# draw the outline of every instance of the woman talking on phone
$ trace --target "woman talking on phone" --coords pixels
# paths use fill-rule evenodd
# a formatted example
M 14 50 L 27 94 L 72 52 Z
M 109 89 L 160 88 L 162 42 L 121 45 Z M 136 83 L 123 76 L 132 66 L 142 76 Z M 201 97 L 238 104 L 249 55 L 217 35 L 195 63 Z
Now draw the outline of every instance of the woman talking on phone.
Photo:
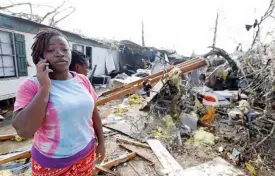
M 31 151 L 32 157 L 32 176 L 47 175 L 55 176 L 60 175 L 81 176 L 92 175 L 95 157 L 100 162 L 104 159 L 105 153 L 102 125 L 96 105 L 97 96 L 89 81 L 86 76 L 69 71 L 71 59 L 71 53 L 67 39 L 59 31 L 52 29 L 43 29 L 36 35 L 32 48 L 32 55 L 34 64 L 36 65 L 37 73 L 35 77 L 29 78 L 19 86 L 14 107 L 14 116 L 13 125 L 19 136 L 28 138 L 34 136 L 33 146 Z

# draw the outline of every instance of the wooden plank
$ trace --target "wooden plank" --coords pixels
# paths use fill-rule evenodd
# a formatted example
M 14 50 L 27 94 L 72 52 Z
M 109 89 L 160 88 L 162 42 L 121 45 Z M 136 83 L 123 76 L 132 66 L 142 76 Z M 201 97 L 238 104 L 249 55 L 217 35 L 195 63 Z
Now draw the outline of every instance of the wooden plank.
M 112 167 L 117 166 L 122 163 L 126 162 L 134 158 L 135 156 L 136 158 L 136 153 L 133 152 L 127 155 L 124 155 L 116 159 L 110 161 L 106 163 L 101 164 L 100 166 L 107 169 L 111 169 Z M 93 174 L 98 174 L 99 171 L 100 173 L 100 169 L 99 169 L 95 167 L 94 171 L 93 169 Z
M 142 158 L 148 162 L 152 165 L 154 165 L 154 162 L 152 161 L 147 157 L 142 154 L 140 154 L 142 153 L 136 150 L 130 149 L 132 148 L 125 146 L 127 145 L 119 144 L 119 147 L 123 148 L 131 152 L 137 153 L 135 154 Z
M 125 90 L 119 92 L 108 97 L 101 99 L 96 102 L 97 106 L 103 105 L 104 104 L 112 100 L 119 99 L 119 98 L 124 96 L 128 94 L 130 94 L 137 90 L 139 90 L 144 86 L 141 84 L 139 84 Z M 180 70 L 182 71 L 182 74 L 193 70 L 204 66 L 208 64 L 206 62 L 205 60 L 201 60 L 201 61 L 196 62 L 189 65 L 185 65 L 181 67 L 180 66 Z M 159 76 L 152 79 L 151 82 L 153 84 L 157 82 L 162 79 L 165 79 L 167 76 L 167 74 L 163 75 L 165 76 Z
M 121 142 L 122 143 L 134 145 L 140 147 L 151 149 L 149 145 L 134 141 L 130 140 L 122 139 L 124 138 L 117 137 L 116 140 L 117 142 Z
M 10 140 L 14 138 L 16 135 L 17 134 L 8 134 L 6 135 L 0 135 L 0 141 Z
M 168 175 L 171 176 L 176 176 L 183 175 L 183 169 L 175 159 L 171 155 L 161 143 L 159 140 L 147 140 L 148 143 L 151 148 L 164 168 L 164 169 L 168 171 Z
M 115 176 L 120 176 L 120 174 L 112 171 L 101 166 L 96 166 L 96 168 L 100 170 Z
M 22 159 L 29 158 L 31 157 L 31 150 L 27 150 L 27 151 L 15 153 L 9 154 L 2 156 L 0 156 L 0 165 L 2 165 L 6 163 Z
M 122 90 L 126 88 L 128 88 L 134 86 L 134 85 L 142 83 L 143 79 L 141 79 L 130 83 L 117 88 L 105 91 L 102 94 L 101 92 L 101 96 L 105 96 L 112 93 Z M 150 75 L 147 77 L 145 77 L 149 79 L 154 78 L 160 76 L 167 71 L 165 70 L 151 75 Z M 183 65 L 199 61 L 199 60 L 203 60 L 202 59 L 196 58 L 197 59 L 192 59 L 182 63 L 176 66 L 179 67 Z M 168 72 L 173 68 L 171 68 L 167 70 Z

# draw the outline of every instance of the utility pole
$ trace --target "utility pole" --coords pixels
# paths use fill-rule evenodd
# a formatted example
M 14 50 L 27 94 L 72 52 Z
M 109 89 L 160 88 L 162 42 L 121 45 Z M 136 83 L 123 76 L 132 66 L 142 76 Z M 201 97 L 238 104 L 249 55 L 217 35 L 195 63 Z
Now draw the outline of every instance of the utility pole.
M 144 34 L 144 25 L 142 20 L 142 46 L 145 47 Z
M 217 33 L 218 23 L 219 15 L 217 11 L 217 14 L 215 24 L 214 34 L 212 48 L 215 48 L 216 42 Z

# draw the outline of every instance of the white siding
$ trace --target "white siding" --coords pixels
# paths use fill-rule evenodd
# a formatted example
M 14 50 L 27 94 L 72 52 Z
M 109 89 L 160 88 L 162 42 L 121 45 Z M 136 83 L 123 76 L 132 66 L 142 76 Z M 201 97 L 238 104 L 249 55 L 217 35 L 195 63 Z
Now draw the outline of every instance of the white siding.
M 100 75 L 104 75 L 107 73 L 117 69 L 116 65 L 117 65 L 115 61 L 118 60 L 116 55 L 114 51 L 114 54 L 113 51 L 108 49 L 103 48 L 93 47 L 92 52 L 92 59 L 93 68 L 96 64 L 97 66 L 97 67 L 94 75 L 96 76 Z
M 119 67 L 120 69 L 119 64 L 120 64 L 119 59 L 119 52 L 115 50 L 113 50 L 112 53 L 112 57 L 113 57 L 116 69 L 116 71 L 120 71 L 120 70 Z

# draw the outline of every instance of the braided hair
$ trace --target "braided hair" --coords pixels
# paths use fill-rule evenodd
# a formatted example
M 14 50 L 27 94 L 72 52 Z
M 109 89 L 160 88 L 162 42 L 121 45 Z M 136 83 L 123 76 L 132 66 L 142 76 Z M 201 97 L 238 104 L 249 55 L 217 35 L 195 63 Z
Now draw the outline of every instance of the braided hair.
M 76 71 L 75 69 L 75 65 L 78 64 L 82 66 L 88 66 L 88 56 L 87 56 L 81 52 L 80 52 L 76 50 L 72 50 L 72 56 L 71 63 L 69 67 L 69 70 L 72 71 Z
M 49 28 L 41 28 L 39 32 L 38 32 L 34 38 L 35 40 L 31 48 L 32 50 L 32 51 L 31 55 L 33 59 L 33 63 L 36 64 L 40 61 L 40 57 L 43 56 L 43 52 L 46 50 L 49 45 L 50 39 L 55 36 L 59 36 L 63 37 L 67 40 L 65 36 L 62 33 L 55 29 Z

